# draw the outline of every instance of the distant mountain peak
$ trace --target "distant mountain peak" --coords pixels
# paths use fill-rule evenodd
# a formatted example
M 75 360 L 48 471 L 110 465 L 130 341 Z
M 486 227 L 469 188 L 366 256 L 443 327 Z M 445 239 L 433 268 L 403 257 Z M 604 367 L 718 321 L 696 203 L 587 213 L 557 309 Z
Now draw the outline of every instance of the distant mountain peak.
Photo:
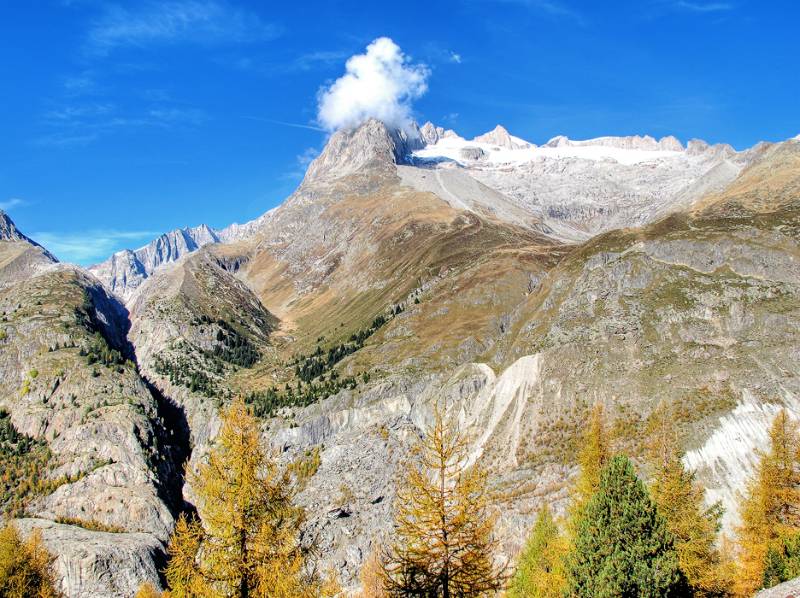
M 479 136 L 475 137 L 473 141 L 495 145 L 508 149 L 525 149 L 533 146 L 532 144 L 518 137 L 513 136 L 503 126 L 498 124 L 493 130 Z
M 442 127 L 434 125 L 432 122 L 428 121 L 420 129 L 420 136 L 425 145 L 434 145 L 441 139 L 451 137 L 458 137 L 457 133 L 451 129 L 445 129 Z
M 115 253 L 105 261 L 90 267 L 89 271 L 99 278 L 112 292 L 126 298 L 147 278 L 162 265 L 176 261 L 185 255 L 206 245 L 220 243 L 220 235 L 205 223 L 193 228 L 180 228 L 161 235 L 146 245 L 135 250 L 124 249 Z

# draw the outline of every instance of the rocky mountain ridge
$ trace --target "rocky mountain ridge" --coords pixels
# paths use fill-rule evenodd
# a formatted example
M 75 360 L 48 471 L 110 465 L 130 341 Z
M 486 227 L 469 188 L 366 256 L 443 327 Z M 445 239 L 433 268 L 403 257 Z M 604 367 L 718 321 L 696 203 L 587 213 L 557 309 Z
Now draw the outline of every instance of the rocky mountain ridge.
M 650 136 L 604 137 L 576 142 L 560 135 L 540 147 L 555 150 L 553 154 L 531 154 L 536 145 L 512 135 L 501 125 L 468 143 L 454 132 L 427 122 L 420 128 L 415 123 L 409 131 L 389 130 L 377 121 L 369 121 L 364 127 L 336 132 L 308 169 L 303 183 L 346 176 L 377 165 L 391 173 L 396 165 L 447 168 L 455 164 L 464 169 L 469 176 L 491 190 L 479 203 L 489 211 L 509 213 L 507 206 L 511 204 L 514 222 L 545 221 L 552 234 L 564 240 L 582 240 L 610 228 L 643 224 L 670 208 L 667 198 L 678 198 L 681 206 L 692 202 L 698 195 L 723 186 L 735 177 L 746 160 L 747 151 L 740 155 L 727 145 L 710 146 L 701 140 L 691 140 L 685 149 L 676 138 L 669 136 L 657 141 Z M 254 236 L 270 217 L 268 213 L 254 221 L 217 230 L 204 225 L 170 231 L 138 250 L 123 250 L 89 269 L 112 291 L 128 301 L 146 278 L 162 265 L 171 263 L 207 244 L 239 241 Z M 659 160 L 660 154 L 640 156 L 642 152 L 678 152 L 684 159 L 664 161 L 663 167 L 652 173 L 650 160 Z M 496 149 L 511 150 L 495 164 L 490 160 Z M 593 152 L 600 148 L 619 150 L 623 153 L 600 153 L 601 163 Z M 455 152 L 437 150 L 441 143 L 451 144 Z M 440 188 L 439 196 L 451 198 L 453 194 Z M 408 181 L 419 181 L 421 176 L 410 173 Z M 576 147 L 577 155 L 562 152 Z
M 30 502 L 21 526 L 40 527 L 59 557 L 58 570 L 69 597 L 130 595 L 137 582 L 155 580 L 170 523 L 193 494 L 174 473 L 200 463 L 219 430 L 218 408 L 234 396 L 245 396 L 263 419 L 263 436 L 289 464 L 319 456 L 299 495 L 324 565 L 335 568 L 347 589 L 356 589 L 360 566 L 389 525 L 397 469 L 412 437 L 425 428 L 438 402 L 472 440 L 472 457 L 491 469 L 491 484 L 506 495 L 499 521 L 502 548 L 510 556 L 518 550 L 536 510 L 545 500 L 564 511 L 584 414 L 595 400 L 607 405 L 620 449 L 639 459 L 649 414 L 660 400 L 675 406 L 687 462 L 726 508 L 726 529 L 736 523 L 735 495 L 752 467 L 752 455 L 778 405 L 800 417 L 800 383 L 795 373 L 798 347 L 800 143 L 767 144 L 739 153 L 690 142 L 685 150 L 632 147 L 648 140 L 606 145 L 510 148 L 484 143 L 487 160 L 459 160 L 459 149 L 478 144 L 425 125 L 426 145 L 372 121 L 334 135 L 295 193 L 260 219 L 196 248 L 155 266 L 124 305 L 80 268 L 49 266 L 34 276 L 11 266 L 24 254 L 45 259 L 25 240 L 0 241 L 0 308 L 6 311 L 0 374 L 16 383 L 0 393 L 0 402 L 20 430 L 49 444 L 54 453 L 53 472 L 75 477 Z M 336 356 L 308 381 L 296 373 L 319 352 Z M 557 213 L 559 180 L 574 197 Z M 585 241 L 565 240 L 571 231 L 583 232 Z M 521 163 L 514 152 L 539 152 Z M 125 548 L 112 558 L 114 543 Z

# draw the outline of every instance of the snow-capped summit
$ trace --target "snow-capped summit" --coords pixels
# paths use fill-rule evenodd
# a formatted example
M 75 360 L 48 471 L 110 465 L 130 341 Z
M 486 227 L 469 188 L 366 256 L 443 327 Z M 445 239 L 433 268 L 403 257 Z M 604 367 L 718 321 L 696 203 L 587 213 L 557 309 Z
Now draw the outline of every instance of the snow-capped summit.
M 481 135 L 475 137 L 473 141 L 481 143 L 485 143 L 498 146 L 510 150 L 526 149 L 534 146 L 528 142 L 518 137 L 513 136 L 502 126 L 498 124 L 493 130 Z
M 433 145 L 441 139 L 449 137 L 459 137 L 453 130 L 434 125 L 428 120 L 419 130 L 420 137 L 425 145 Z
M 684 151 L 684 147 L 676 137 L 670 136 L 663 137 L 658 141 L 649 135 L 641 136 L 637 135 L 617 137 L 613 136 L 607 136 L 584 140 L 572 140 L 565 136 L 559 135 L 549 140 L 544 146 L 553 148 L 566 147 L 585 147 L 590 146 L 607 147 L 628 150 L 659 151 Z
M 683 147 L 675 137 L 665 137 L 658 141 L 649 136 L 603 137 L 582 141 L 575 141 L 563 136 L 555 137 L 542 146 L 537 146 L 511 135 L 499 125 L 495 130 L 469 141 L 456 135 L 441 137 L 435 142 L 413 152 L 412 157 L 419 161 L 447 161 L 463 164 L 479 160 L 482 164 L 490 166 L 517 165 L 531 162 L 535 160 L 573 158 L 596 161 L 611 160 L 621 164 L 629 165 L 681 155 L 684 151 Z

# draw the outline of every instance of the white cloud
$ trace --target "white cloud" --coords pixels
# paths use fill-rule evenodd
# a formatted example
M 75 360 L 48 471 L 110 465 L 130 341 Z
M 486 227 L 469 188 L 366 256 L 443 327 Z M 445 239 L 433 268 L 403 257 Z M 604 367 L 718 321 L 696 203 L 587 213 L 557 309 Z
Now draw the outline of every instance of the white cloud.
M 281 32 L 276 25 L 264 22 L 257 14 L 230 6 L 223 1 L 213 0 L 175 0 L 164 2 L 146 2 L 132 11 L 117 5 L 110 6 L 101 17 L 94 22 L 89 34 L 89 47 L 102 55 L 117 47 L 139 47 L 155 43 L 200 42 L 211 43 L 240 43 L 276 38 Z
M 517 5 L 531 10 L 547 14 L 554 18 L 567 18 L 576 21 L 580 24 L 583 24 L 584 20 L 581 14 L 568 5 L 556 0 L 469 0 L 472 1 L 478 1 L 511 4 Z
M 314 147 L 310 147 L 305 149 L 302 153 L 296 156 L 296 159 L 299 166 L 304 170 L 308 167 L 313 160 L 320 154 L 319 149 Z
M 721 2 L 716 2 L 708 3 L 684 1 L 674 2 L 674 8 L 681 9 L 693 12 L 704 13 L 720 12 L 732 10 L 733 6 L 729 3 Z
M 366 53 L 352 56 L 346 63 L 346 73 L 326 88 L 320 89 L 319 98 L 318 121 L 329 131 L 356 126 L 369 118 L 377 118 L 392 127 L 404 128 L 411 122 L 411 102 L 427 92 L 427 81 L 430 71 L 424 64 L 414 64 L 390 38 L 382 37 L 372 42 L 366 49 Z
M 20 198 L 10 198 L 4 201 L 0 201 L 0 210 L 6 211 L 14 208 L 26 205 L 27 203 L 26 201 Z
M 94 229 L 81 232 L 67 233 L 42 231 L 31 233 L 30 237 L 53 253 L 62 261 L 88 265 L 105 259 L 131 242 L 137 242 L 146 240 L 158 234 L 151 231 L 123 231 L 103 229 Z
M 122 114 L 117 106 L 111 103 L 77 103 L 64 105 L 46 112 L 43 119 L 44 124 L 50 129 L 48 133 L 33 140 L 34 145 L 53 147 L 86 145 L 106 135 L 125 128 L 130 129 L 145 127 L 171 128 L 176 127 L 196 127 L 208 120 L 208 115 L 202 110 L 189 107 L 177 107 L 169 105 L 155 105 L 144 111 L 134 114 Z

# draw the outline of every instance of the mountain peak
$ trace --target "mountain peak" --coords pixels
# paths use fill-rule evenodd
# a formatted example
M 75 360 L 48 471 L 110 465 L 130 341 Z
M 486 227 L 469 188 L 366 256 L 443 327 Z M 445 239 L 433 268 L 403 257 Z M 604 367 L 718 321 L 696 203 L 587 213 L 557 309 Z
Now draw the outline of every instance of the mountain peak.
M 7 241 L 20 241 L 33 242 L 18 230 L 15 224 L 5 211 L 0 210 L 0 240 Z
M 525 149 L 533 146 L 530 143 L 520 138 L 513 136 L 503 126 L 498 124 L 493 130 L 474 138 L 475 142 L 485 143 L 499 146 L 508 149 Z
M 399 129 L 391 129 L 378 119 L 369 119 L 357 127 L 339 130 L 330 137 L 323 151 L 310 165 L 303 182 L 325 179 L 332 180 L 370 168 L 379 170 L 391 165 L 406 162 L 409 154 L 414 150 L 424 146 L 421 130 L 415 126 L 410 132 Z
M 175 262 L 185 255 L 193 252 L 204 246 L 221 242 L 218 232 L 204 223 L 194 228 L 185 227 L 162 234 L 148 244 L 135 250 L 124 249 L 115 253 L 105 261 L 90 267 L 89 271 L 102 281 L 108 289 L 125 299 L 129 298 L 135 289 L 139 286 L 162 265 Z
M 4 210 L 0 210 L 0 241 L 17 242 L 25 243 L 34 248 L 38 255 L 42 256 L 42 263 L 48 264 L 58 262 L 57 258 L 41 245 L 25 235 L 18 229 L 13 221 Z

